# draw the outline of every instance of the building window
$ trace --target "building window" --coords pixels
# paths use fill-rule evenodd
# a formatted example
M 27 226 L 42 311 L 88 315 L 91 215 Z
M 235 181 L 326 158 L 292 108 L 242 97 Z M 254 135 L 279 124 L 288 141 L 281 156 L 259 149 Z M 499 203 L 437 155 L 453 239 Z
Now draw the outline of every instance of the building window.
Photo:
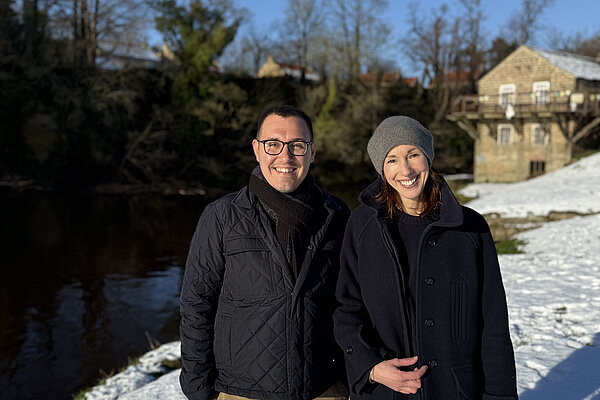
M 532 91 L 533 93 L 533 100 L 534 104 L 548 104 L 550 101 L 550 81 L 541 81 L 539 82 L 534 82 Z
M 513 140 L 513 126 L 509 124 L 502 124 L 498 126 L 497 144 L 502 145 L 508 145 L 512 144 Z
M 543 161 L 530 161 L 530 177 L 541 175 L 545 172 L 545 162 Z
M 516 86 L 513 84 L 504 84 L 500 85 L 499 104 L 502 106 L 506 106 L 509 104 L 515 105 L 516 90 Z
M 537 124 L 532 124 L 531 129 L 531 144 L 535 146 L 545 146 L 548 142 L 548 136 L 542 125 L 535 123 Z

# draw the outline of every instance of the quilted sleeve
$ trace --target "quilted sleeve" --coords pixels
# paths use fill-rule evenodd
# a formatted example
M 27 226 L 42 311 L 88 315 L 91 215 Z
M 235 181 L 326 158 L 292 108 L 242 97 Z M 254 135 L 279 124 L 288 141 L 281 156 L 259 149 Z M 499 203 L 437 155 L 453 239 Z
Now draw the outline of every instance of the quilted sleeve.
M 181 318 L 180 329 L 182 368 L 180 378 L 181 389 L 190 400 L 206 400 L 215 398 L 214 382 L 217 375 L 213 350 L 214 325 L 218 299 L 222 284 L 224 269 L 224 261 L 222 247 L 222 227 L 218 219 L 215 204 L 210 204 L 205 209 L 200 218 L 191 242 L 184 275 L 180 300 L 180 308 Z
M 383 360 L 380 348 L 374 343 L 373 336 L 369 333 L 372 329 L 372 324 L 362 298 L 359 280 L 359 263 L 357 251 L 357 242 L 351 217 L 346 230 L 340 258 L 340 273 L 336 291 L 336 295 L 339 305 L 334 314 L 334 327 L 336 340 L 344 352 L 349 386 L 351 392 L 359 394 L 372 391 L 374 385 L 368 384 L 368 375 L 371 368 Z

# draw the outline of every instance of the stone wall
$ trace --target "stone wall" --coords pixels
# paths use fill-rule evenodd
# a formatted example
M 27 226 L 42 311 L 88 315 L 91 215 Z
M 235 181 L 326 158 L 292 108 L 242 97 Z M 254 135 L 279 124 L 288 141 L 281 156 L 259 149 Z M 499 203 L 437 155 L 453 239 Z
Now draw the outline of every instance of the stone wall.
M 549 172 L 560 168 L 570 161 L 570 148 L 559 126 L 549 113 L 535 112 L 524 115 L 516 115 L 510 119 L 501 114 L 491 115 L 477 126 L 479 139 L 475 143 L 474 178 L 476 182 L 496 181 L 505 182 L 521 181 L 530 177 L 530 162 L 545 162 L 545 172 Z M 515 103 L 533 102 L 533 98 L 522 96 L 532 92 L 534 82 L 550 81 L 550 93 L 571 91 L 575 89 L 576 81 L 573 76 L 555 66 L 529 48 L 522 46 L 508 57 L 479 81 L 478 94 L 480 99 L 487 97 L 487 101 L 498 103 L 500 86 L 504 84 L 515 84 L 516 95 Z M 548 136 L 545 144 L 532 144 L 532 128 L 534 124 L 542 124 Z M 508 144 L 499 144 L 498 139 L 498 129 L 500 125 L 512 126 L 512 142 Z M 560 100 L 568 101 L 568 96 L 561 96 L 561 99 L 551 99 L 551 101 Z M 539 110 L 543 111 L 544 106 Z

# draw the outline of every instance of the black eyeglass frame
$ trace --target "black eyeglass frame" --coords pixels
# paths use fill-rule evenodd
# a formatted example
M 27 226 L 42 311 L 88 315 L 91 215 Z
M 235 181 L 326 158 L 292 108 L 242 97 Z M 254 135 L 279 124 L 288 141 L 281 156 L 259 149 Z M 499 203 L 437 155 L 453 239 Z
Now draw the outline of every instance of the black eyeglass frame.
M 263 144 L 263 149 L 266 154 L 271 155 L 280 155 L 287 144 L 287 148 L 290 155 L 297 156 L 305 156 L 307 153 L 310 145 L 314 143 L 314 141 L 292 140 L 293 141 L 284 142 L 280 140 L 276 139 L 272 139 L 260 140 L 256 139 L 259 143 Z M 290 143 L 303 143 L 307 145 L 305 150 L 303 154 L 294 154 L 290 149 Z M 281 150 L 277 153 L 269 153 L 266 148 L 266 142 L 278 142 L 282 144 Z

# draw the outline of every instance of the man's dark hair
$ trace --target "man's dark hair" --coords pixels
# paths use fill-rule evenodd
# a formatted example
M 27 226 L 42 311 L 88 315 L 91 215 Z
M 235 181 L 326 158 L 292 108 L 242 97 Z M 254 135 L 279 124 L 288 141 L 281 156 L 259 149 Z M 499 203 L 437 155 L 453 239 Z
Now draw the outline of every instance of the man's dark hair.
M 274 114 L 284 118 L 295 117 L 304 120 L 309 130 L 311 142 L 314 139 L 312 123 L 310 117 L 299 108 L 289 105 L 280 105 L 272 108 L 265 112 L 261 117 L 258 122 L 258 127 L 256 136 L 259 138 L 261 129 L 264 122 L 267 117 Z

